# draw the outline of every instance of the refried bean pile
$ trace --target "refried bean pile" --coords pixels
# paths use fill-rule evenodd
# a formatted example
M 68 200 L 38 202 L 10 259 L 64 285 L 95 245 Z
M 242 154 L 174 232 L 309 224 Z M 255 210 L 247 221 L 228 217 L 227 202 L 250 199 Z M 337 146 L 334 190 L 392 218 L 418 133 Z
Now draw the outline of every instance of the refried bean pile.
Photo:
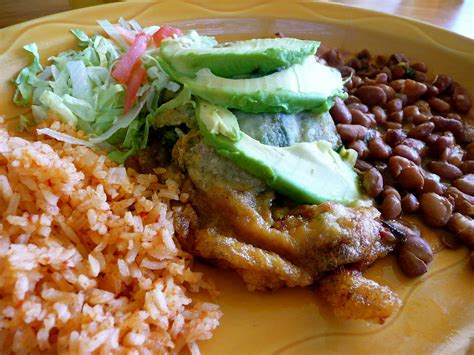
M 350 96 L 344 101 L 338 97 L 330 112 L 336 124 L 337 129 L 345 145 L 359 153 L 356 166 L 367 194 L 375 198 L 383 217 L 395 236 L 402 235 L 398 256 L 400 267 L 409 276 L 419 276 L 426 272 L 433 255 L 430 247 L 421 237 L 419 231 L 397 220 L 404 214 L 419 214 L 424 222 L 431 227 L 446 229 L 450 233 L 443 233 L 442 242 L 451 249 L 461 242 L 469 247 L 471 261 L 474 267 L 474 126 L 469 122 L 472 100 L 468 91 L 446 74 L 430 75 L 426 63 L 411 63 L 405 55 L 397 52 L 389 57 L 379 56 L 373 57 L 367 49 L 347 60 L 338 49 L 330 49 L 320 55 L 320 60 L 338 69 L 346 80 L 345 88 Z

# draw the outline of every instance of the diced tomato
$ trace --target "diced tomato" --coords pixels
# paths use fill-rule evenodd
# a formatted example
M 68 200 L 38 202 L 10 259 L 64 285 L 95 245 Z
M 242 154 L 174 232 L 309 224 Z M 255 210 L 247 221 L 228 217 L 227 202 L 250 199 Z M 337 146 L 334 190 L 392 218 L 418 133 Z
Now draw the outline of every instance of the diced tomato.
M 132 71 L 135 65 L 139 60 L 145 51 L 148 45 L 149 40 L 149 36 L 142 34 L 138 34 L 135 38 L 132 45 L 124 55 L 119 62 L 116 68 L 113 70 L 112 75 L 116 80 L 123 84 L 127 83 L 130 77 Z
M 121 37 L 130 45 L 132 45 L 135 39 L 135 35 L 130 31 L 118 25 L 114 25 L 115 28 Z
M 163 26 L 153 35 L 153 39 L 155 43 L 156 46 L 159 47 L 162 40 L 166 38 L 173 37 L 174 35 L 178 36 L 182 36 L 183 34 L 181 30 L 174 28 L 170 26 Z
M 127 83 L 124 108 L 124 113 L 127 113 L 136 101 L 138 91 L 141 86 L 146 79 L 146 70 L 142 66 L 140 61 L 136 63 L 136 64 L 133 70 Z

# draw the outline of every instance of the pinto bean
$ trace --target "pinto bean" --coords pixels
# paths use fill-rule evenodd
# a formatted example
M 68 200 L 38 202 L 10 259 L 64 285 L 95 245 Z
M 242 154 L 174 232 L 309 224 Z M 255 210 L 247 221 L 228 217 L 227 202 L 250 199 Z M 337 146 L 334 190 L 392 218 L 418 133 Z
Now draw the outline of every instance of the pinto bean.
M 460 168 L 464 174 L 469 174 L 474 173 L 474 160 L 466 160 L 468 161 L 464 161 L 460 166 Z
M 395 195 L 400 201 L 401 197 L 401 196 L 399 192 L 393 187 L 389 185 L 385 185 L 383 191 L 383 196 L 384 198 L 390 195 Z
M 454 137 L 452 136 L 447 136 L 431 135 L 433 136 L 431 142 L 433 143 L 428 143 L 429 145 L 430 151 L 435 155 L 439 156 L 446 149 L 451 148 L 454 144 Z
M 453 181 L 453 185 L 461 191 L 472 196 L 474 196 L 474 174 L 467 174 L 462 177 L 457 179 Z
M 418 139 L 412 138 L 406 138 L 403 142 L 403 144 L 408 146 L 414 149 L 422 157 L 424 157 L 428 152 L 428 148 L 427 148 L 425 143 L 422 141 Z
M 371 86 L 365 85 L 357 89 L 356 94 L 361 100 L 365 104 L 371 107 L 374 106 L 380 106 L 386 103 L 387 97 L 383 89 L 379 87 L 375 86 Z
M 449 163 L 454 165 L 458 167 L 462 164 L 464 155 L 465 153 L 463 149 L 459 146 L 457 145 L 453 145 L 449 150 L 449 154 L 446 159 Z
M 382 125 L 384 124 L 387 119 L 387 116 L 385 111 L 382 107 L 378 106 L 374 106 L 373 108 L 372 106 L 371 112 L 374 114 L 377 124 Z
M 386 96 L 386 100 L 389 101 L 395 98 L 396 97 L 396 93 L 394 89 L 390 86 L 386 84 L 377 84 L 378 88 L 379 87 L 385 92 Z
M 443 118 L 445 117 L 437 116 L 433 116 L 431 120 L 435 125 L 436 130 L 444 132 L 449 131 L 453 133 L 455 137 L 459 137 L 463 134 L 464 128 L 463 123 L 455 119 Z
M 442 74 L 437 74 L 432 84 L 434 86 L 439 90 L 439 93 L 443 93 L 445 90 L 449 88 L 452 82 L 452 80 L 449 76 Z
M 417 277 L 427 272 L 427 265 L 433 260 L 433 253 L 428 243 L 423 239 L 419 237 L 408 238 L 400 249 L 397 260 L 401 269 L 407 276 L 413 277 Z
M 397 146 L 393 149 L 393 154 L 401 156 L 406 158 L 414 162 L 415 164 L 420 165 L 421 161 L 421 158 L 418 152 L 414 149 L 406 145 L 402 144 Z
M 341 137 L 342 141 L 349 142 L 357 140 L 362 139 L 368 134 L 368 131 L 366 127 L 359 125 L 341 124 L 337 124 L 336 127 L 338 132 Z
M 474 216 L 474 197 L 464 193 L 455 187 L 451 186 L 446 191 L 444 195 L 454 206 L 454 211 L 455 211 L 467 216 Z
M 459 168 L 454 165 L 447 162 L 437 161 L 430 161 L 427 165 L 429 170 L 442 178 L 448 180 L 452 181 L 450 180 L 456 179 L 462 176 L 462 172 Z
M 401 129 L 388 129 L 384 137 L 385 142 L 392 147 L 394 147 L 402 143 L 407 136 L 405 132 Z
M 474 248 L 474 220 L 471 218 L 463 215 L 459 213 L 454 213 L 450 219 L 448 224 L 448 228 L 455 233 L 457 237 L 463 241 L 469 248 Z
M 401 124 L 403 121 L 403 111 L 396 111 L 398 112 L 393 112 L 388 116 L 388 120 L 392 122 L 399 123 Z
M 362 140 L 357 140 L 348 144 L 348 147 L 355 150 L 357 153 L 359 158 L 361 159 L 365 159 L 369 156 L 370 152 L 368 148 L 366 143 Z
M 368 143 L 368 147 L 370 150 L 371 154 L 374 158 L 384 160 L 389 158 L 392 153 L 392 149 L 389 145 L 385 143 L 381 137 L 375 137 L 371 139 L 370 139 Z
M 351 103 L 347 105 L 347 108 L 350 110 L 354 109 L 355 110 L 362 111 L 360 112 L 367 113 L 368 111 L 368 107 L 365 105 L 361 103 Z
M 416 101 L 416 100 L 427 92 L 427 87 L 425 84 L 415 81 L 416 80 L 407 79 L 403 88 L 402 93 L 404 94 L 408 97 L 410 101 Z
M 396 178 L 400 175 L 401 171 L 409 167 L 415 166 L 415 164 L 410 160 L 404 157 L 398 156 L 391 156 L 388 162 L 388 168 L 391 174 Z
M 419 208 L 419 204 L 418 200 L 414 194 L 410 193 L 408 193 L 402 198 L 401 203 L 402 208 L 403 212 L 411 214 L 411 213 L 415 213 L 417 212 Z
M 338 97 L 337 96 L 334 100 L 334 104 L 332 108 L 330 109 L 330 113 L 332 117 L 336 123 L 348 124 L 351 123 L 352 118 L 350 113 L 348 109 L 342 100 Z
M 355 167 L 357 169 L 361 171 L 366 171 L 374 167 L 369 163 L 363 160 L 358 159 L 356 162 Z
M 391 113 L 394 112 L 401 111 L 403 108 L 403 101 L 399 98 L 395 98 L 387 102 L 386 107 L 387 111 Z
M 424 183 L 424 185 L 421 191 L 424 193 L 432 192 L 437 194 L 442 195 L 445 193 L 446 189 L 445 185 L 444 185 L 439 181 L 439 177 L 437 175 L 433 174 L 429 174 L 425 172 Z
M 385 196 L 381 205 L 380 210 L 384 219 L 388 220 L 392 220 L 397 218 L 400 216 L 401 212 L 401 204 L 400 199 L 398 194 L 398 196 L 392 193 Z
M 456 87 L 452 95 L 452 99 L 453 105 L 456 110 L 461 113 L 468 113 L 472 107 L 472 100 L 467 90 L 461 87 Z
M 425 193 L 420 196 L 420 210 L 423 216 L 425 222 L 429 225 L 436 227 L 441 227 L 447 224 L 450 218 L 453 211 L 453 207 L 447 198 L 434 193 Z
M 412 138 L 419 139 L 423 140 L 424 139 L 433 131 L 435 127 L 434 123 L 430 122 L 426 122 L 426 123 L 421 124 L 412 129 L 408 132 L 408 136 Z
M 398 177 L 398 181 L 400 185 L 404 188 L 408 190 L 415 190 L 422 189 L 424 185 L 424 178 L 418 167 L 412 166 L 402 170 Z
M 474 160 L 474 143 L 469 143 L 465 148 L 465 152 L 466 152 L 465 156 L 465 160 Z
M 363 186 L 368 195 L 372 197 L 376 197 L 377 196 L 382 192 L 383 188 L 383 180 L 382 176 L 378 170 L 374 168 L 371 168 L 363 174 L 363 181 L 362 179 Z
M 411 67 L 415 70 L 425 73 L 427 73 L 428 69 L 426 64 L 422 62 L 418 62 L 411 65 Z
M 350 111 L 352 118 L 352 123 L 354 124 L 361 125 L 365 127 L 369 127 L 372 125 L 372 121 L 369 116 L 366 115 L 366 114 L 359 110 L 355 109 L 350 109 Z
M 427 100 L 432 110 L 433 110 L 439 113 L 445 113 L 449 112 L 451 108 L 449 103 L 439 98 L 434 97 Z

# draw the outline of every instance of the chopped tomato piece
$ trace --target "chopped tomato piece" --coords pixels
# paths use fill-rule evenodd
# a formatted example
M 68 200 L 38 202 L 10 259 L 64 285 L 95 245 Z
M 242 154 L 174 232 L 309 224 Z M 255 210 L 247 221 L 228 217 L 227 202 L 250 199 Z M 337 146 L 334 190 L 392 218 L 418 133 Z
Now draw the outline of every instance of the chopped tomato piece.
M 146 79 L 146 71 L 142 66 L 140 62 L 137 62 L 133 70 L 127 83 L 124 108 L 124 113 L 127 113 L 136 101 L 138 91 L 141 86 Z
M 156 46 L 160 46 L 161 41 L 166 38 L 173 37 L 174 35 L 178 36 L 182 36 L 184 34 L 181 30 L 174 28 L 170 26 L 162 26 L 153 36 L 153 38 Z
M 121 37 L 130 45 L 132 45 L 135 39 L 135 35 L 130 31 L 118 25 L 114 25 L 115 28 Z
M 130 77 L 132 71 L 135 65 L 139 60 L 145 51 L 148 45 L 149 40 L 149 36 L 142 34 L 138 34 L 135 38 L 132 45 L 120 60 L 116 68 L 113 70 L 112 75 L 116 80 L 123 84 L 127 83 Z

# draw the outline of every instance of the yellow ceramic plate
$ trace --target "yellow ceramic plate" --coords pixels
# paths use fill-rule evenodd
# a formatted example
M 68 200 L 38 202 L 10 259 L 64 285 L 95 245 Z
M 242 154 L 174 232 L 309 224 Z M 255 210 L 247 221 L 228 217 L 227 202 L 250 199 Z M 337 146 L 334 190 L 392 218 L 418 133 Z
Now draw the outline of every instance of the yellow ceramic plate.
M 232 273 L 201 266 L 209 276 L 214 278 L 221 291 L 219 301 L 224 312 L 222 323 L 212 340 L 200 344 L 205 354 L 277 354 L 328 353 L 465 353 L 474 351 L 474 274 L 470 268 L 465 247 L 455 251 L 443 249 L 435 235 L 427 231 L 425 235 L 437 254 L 429 273 L 418 279 L 409 279 L 400 274 L 392 257 L 379 261 L 368 273 L 368 277 L 389 286 L 399 294 L 404 303 L 403 309 L 382 326 L 354 321 L 336 320 L 329 310 L 319 303 L 312 289 L 286 289 L 271 293 L 247 292 L 242 282 Z M 385 54 L 403 52 L 413 59 L 426 61 L 433 72 L 447 73 L 474 92 L 474 41 L 422 23 L 373 12 L 326 3 L 308 2 L 303 3 L 252 1 L 238 1 L 207 5 L 174 0 L 155 3 L 120 3 L 83 9 L 47 17 L 0 30 L 0 111 L 8 117 L 16 117 L 22 111 L 12 105 L 13 87 L 8 83 L 30 59 L 20 48 L 33 41 L 37 42 L 43 59 L 75 45 L 74 37 L 68 33 L 69 29 L 80 28 L 90 33 L 99 30 L 94 20 L 106 18 L 114 22 L 119 17 L 134 18 L 144 25 L 172 23 L 184 29 L 195 29 L 204 34 L 218 35 L 223 39 L 247 38 L 261 36 L 272 36 L 277 30 L 289 36 L 320 39 L 327 45 L 354 51 L 369 48 L 372 53 Z

